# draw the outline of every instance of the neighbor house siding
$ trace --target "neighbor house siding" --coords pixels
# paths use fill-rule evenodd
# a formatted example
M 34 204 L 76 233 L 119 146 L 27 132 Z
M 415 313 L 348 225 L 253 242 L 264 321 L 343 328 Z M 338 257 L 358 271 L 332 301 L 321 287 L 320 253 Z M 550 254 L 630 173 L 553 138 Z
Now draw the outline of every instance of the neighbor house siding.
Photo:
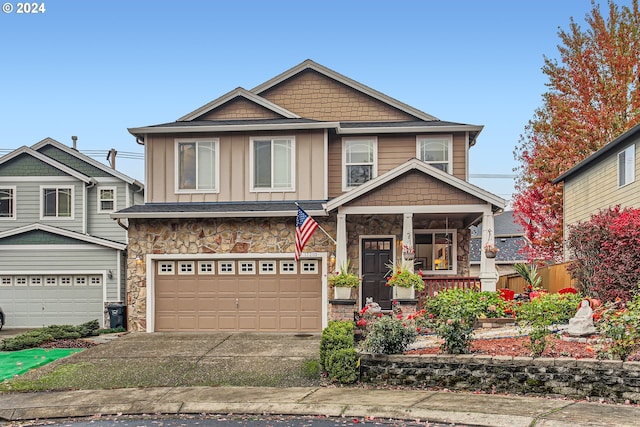
M 127 240 L 126 231 L 115 222 L 110 216 L 110 212 L 98 212 L 98 199 L 99 189 L 107 187 L 116 187 L 116 202 L 115 211 L 128 207 L 127 202 L 127 191 L 129 186 L 125 183 L 119 180 L 111 180 L 107 181 L 101 180 L 97 185 L 88 190 L 87 199 L 87 233 L 91 235 L 115 241 L 126 243 Z
M 0 246 L 0 271 L 6 275 L 22 275 L 26 276 L 72 274 L 77 275 L 82 273 L 93 274 L 102 274 L 106 283 L 106 294 L 107 300 L 116 300 L 118 296 L 118 287 L 116 271 L 117 267 L 118 250 L 101 247 L 89 244 L 79 244 L 77 245 L 48 245 Z M 114 272 L 113 278 L 109 280 L 106 275 L 109 269 Z
M 254 134 L 241 134 L 229 133 L 225 134 L 152 136 L 148 138 L 147 147 L 149 181 L 146 187 L 148 203 L 174 202 L 184 203 L 205 202 L 296 200 L 321 200 L 326 198 L 324 191 L 324 131 L 271 132 L 258 132 Z M 251 192 L 250 171 L 250 138 L 267 136 L 295 137 L 295 170 L 294 191 Z M 192 137 L 204 140 L 214 138 L 219 139 L 220 171 L 218 184 L 219 192 L 175 193 L 175 143 L 176 139 L 188 139 Z
M 16 187 L 15 197 L 17 201 L 16 208 L 16 219 L 9 221 L 0 221 L 0 231 L 4 231 L 15 228 L 34 223 L 41 223 L 71 230 L 78 232 L 83 232 L 83 219 L 84 215 L 83 200 L 83 190 L 84 184 L 80 181 L 65 179 L 60 179 L 60 177 L 53 176 L 49 177 L 42 177 L 42 180 L 34 181 L 29 179 L 23 180 L 18 178 L 9 180 L 5 179 L 0 179 L 0 185 L 4 184 Z M 73 187 L 74 205 L 73 204 L 74 214 L 73 219 L 40 219 L 41 209 L 41 185 L 53 187 Z
M 618 187 L 618 177 L 617 154 L 627 148 L 628 144 L 616 149 L 604 159 L 578 174 L 566 180 L 564 184 L 564 195 L 565 227 L 576 222 L 588 220 L 591 215 L 601 210 L 618 204 L 624 207 L 633 207 L 640 208 L 640 181 L 637 174 L 640 169 L 640 154 L 639 149 L 640 143 L 636 142 L 635 168 L 636 176 L 634 182 L 622 187 Z

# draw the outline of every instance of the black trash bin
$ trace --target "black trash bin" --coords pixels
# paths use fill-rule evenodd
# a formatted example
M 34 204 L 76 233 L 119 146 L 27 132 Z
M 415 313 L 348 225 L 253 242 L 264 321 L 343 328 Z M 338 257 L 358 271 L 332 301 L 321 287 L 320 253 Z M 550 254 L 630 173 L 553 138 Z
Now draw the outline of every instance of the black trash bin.
M 114 329 L 118 328 L 122 328 L 126 329 L 126 321 L 125 312 L 126 306 L 118 303 L 108 304 L 107 309 L 109 313 L 110 328 Z

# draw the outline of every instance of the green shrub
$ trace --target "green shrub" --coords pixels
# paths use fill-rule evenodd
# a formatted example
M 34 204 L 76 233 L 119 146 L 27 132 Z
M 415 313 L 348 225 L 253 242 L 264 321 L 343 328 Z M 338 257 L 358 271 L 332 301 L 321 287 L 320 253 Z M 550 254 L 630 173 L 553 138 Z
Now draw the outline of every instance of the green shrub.
M 606 303 L 601 313 L 601 318 L 597 325 L 598 330 L 604 335 L 603 343 L 599 343 L 599 349 L 598 356 L 602 358 L 606 357 L 626 361 L 631 354 L 640 347 L 640 295 L 637 291 L 633 298 L 625 307 L 621 301 L 612 303 Z
M 362 347 L 369 352 L 379 354 L 401 354 L 407 349 L 408 345 L 415 341 L 417 334 L 415 327 L 411 326 L 407 326 L 404 320 L 387 316 L 383 316 L 370 325 L 367 337 L 362 343 Z
M 343 348 L 331 353 L 329 357 L 329 365 L 328 376 L 332 381 L 336 381 L 345 384 L 350 384 L 355 382 L 358 377 L 358 367 L 359 355 L 355 348 Z
M 350 321 L 330 321 L 328 325 L 322 332 L 320 346 L 320 363 L 324 371 L 328 371 L 330 367 L 329 357 L 332 353 L 341 349 L 350 348 L 354 348 L 354 324 Z
M 48 342 L 60 339 L 76 339 L 96 335 L 99 327 L 98 319 L 77 326 L 67 325 L 54 325 L 29 331 L 12 338 L 5 338 L 0 346 L 0 350 L 5 351 L 15 351 L 24 349 L 37 347 Z
M 539 357 L 546 350 L 548 336 L 552 334 L 551 326 L 554 325 L 567 323 L 574 316 L 582 298 L 579 294 L 553 294 L 541 293 L 539 296 L 516 307 L 516 320 L 519 326 L 524 333 L 528 333 L 529 338 L 527 345 L 533 357 Z

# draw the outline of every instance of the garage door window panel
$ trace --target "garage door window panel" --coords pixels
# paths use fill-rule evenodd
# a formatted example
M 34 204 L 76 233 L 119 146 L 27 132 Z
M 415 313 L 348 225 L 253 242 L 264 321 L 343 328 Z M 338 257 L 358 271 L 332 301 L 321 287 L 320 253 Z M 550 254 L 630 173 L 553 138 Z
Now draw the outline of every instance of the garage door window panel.
M 179 262 L 178 274 L 181 275 L 191 275 L 195 274 L 195 266 L 193 261 L 181 261 L 183 262 Z
M 235 262 L 231 261 L 219 261 L 218 264 L 218 273 L 222 275 L 231 275 L 235 274 Z
M 280 274 L 296 274 L 297 272 L 297 266 L 296 262 L 292 261 L 281 261 L 280 264 Z
M 175 269 L 175 263 L 173 262 L 159 262 L 158 265 L 158 274 L 161 275 L 174 275 Z
M 256 274 L 256 265 L 255 261 L 240 261 L 239 264 L 239 274 Z
M 32 276 L 30 277 L 29 278 L 29 285 L 32 286 L 42 286 L 42 277 L 40 276 Z
M 215 274 L 215 265 L 213 261 L 199 261 L 198 264 L 198 273 L 201 275 L 211 275 Z
M 74 285 L 77 286 L 86 286 L 87 284 L 87 277 L 85 276 L 75 276 L 74 279 Z
M 72 284 L 72 277 L 70 276 L 60 276 L 59 278 L 59 282 L 60 286 L 71 286 Z
M 260 261 L 260 274 L 276 274 L 276 262 L 274 261 Z
M 0 278 L 0 286 L 11 286 L 13 285 L 13 281 L 11 276 L 4 276 Z
M 309 260 L 307 261 L 302 261 L 301 264 L 301 273 L 304 274 L 317 274 L 318 270 L 318 264 L 317 260 Z
M 92 286 L 101 286 L 102 284 L 102 276 L 96 275 L 94 276 L 90 276 L 89 279 L 89 284 Z
M 45 279 L 45 286 L 56 286 L 57 284 L 57 276 L 46 276 Z

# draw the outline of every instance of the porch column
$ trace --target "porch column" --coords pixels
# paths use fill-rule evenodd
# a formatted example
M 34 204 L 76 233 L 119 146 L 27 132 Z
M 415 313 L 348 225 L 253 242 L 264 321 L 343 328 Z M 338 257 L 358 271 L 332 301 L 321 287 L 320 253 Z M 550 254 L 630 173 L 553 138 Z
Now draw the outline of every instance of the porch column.
M 402 242 L 403 246 L 406 246 L 410 248 L 414 248 L 413 239 L 413 213 L 404 213 L 403 218 L 403 227 Z M 402 260 L 405 261 L 404 253 L 402 253 Z
M 494 239 L 495 235 L 494 230 L 494 216 L 490 210 L 483 214 L 482 224 L 481 255 L 480 273 L 479 277 L 481 282 L 481 291 L 496 291 L 496 286 L 498 278 L 498 274 L 495 265 L 495 258 L 487 258 L 485 254 L 484 248 L 487 243 L 494 244 Z
M 347 243 L 346 220 L 346 214 L 342 213 L 337 213 L 337 225 L 336 248 L 336 264 L 334 268 L 337 271 L 340 266 L 346 265 L 347 259 Z

